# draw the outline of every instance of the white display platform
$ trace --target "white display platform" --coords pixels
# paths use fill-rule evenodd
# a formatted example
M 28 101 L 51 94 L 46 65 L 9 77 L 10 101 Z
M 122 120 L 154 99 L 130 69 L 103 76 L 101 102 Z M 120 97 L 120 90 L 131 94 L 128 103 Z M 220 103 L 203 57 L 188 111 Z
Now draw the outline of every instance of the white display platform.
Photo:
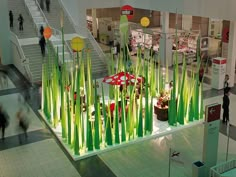
M 224 80 L 226 72 L 226 58 L 218 57 L 213 59 L 212 70 L 212 78 L 211 82 L 212 88 L 219 89 L 223 89 L 224 87 Z
M 154 113 L 153 122 L 153 132 L 151 135 L 147 135 L 143 137 L 138 137 L 132 140 L 124 142 L 119 144 L 115 144 L 111 146 L 101 147 L 100 150 L 96 150 L 90 151 L 80 155 L 74 155 L 73 151 L 74 150 L 69 147 L 69 145 L 62 140 L 62 134 L 60 125 L 59 125 L 55 128 L 54 128 L 47 122 L 43 113 L 40 109 L 39 112 L 44 119 L 48 126 L 49 126 L 63 146 L 64 146 L 65 150 L 69 153 L 73 160 L 78 160 L 86 158 L 95 155 L 120 148 L 136 143 L 151 139 L 153 139 L 167 135 L 180 130 L 202 124 L 204 119 L 198 120 L 196 120 L 192 122 L 187 123 L 184 125 L 170 126 L 167 121 L 161 121 L 157 120 L 156 116 Z

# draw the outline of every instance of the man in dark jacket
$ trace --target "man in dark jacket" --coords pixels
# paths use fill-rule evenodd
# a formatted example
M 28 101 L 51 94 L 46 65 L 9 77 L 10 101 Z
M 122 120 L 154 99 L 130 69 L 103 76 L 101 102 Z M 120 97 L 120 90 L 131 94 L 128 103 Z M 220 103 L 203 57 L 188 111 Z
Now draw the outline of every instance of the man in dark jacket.
M 46 42 L 44 36 L 41 36 L 39 43 L 39 44 L 41 48 L 41 52 L 43 57 L 45 56 L 45 50 Z
M 229 96 L 229 90 L 231 89 L 225 89 L 225 91 L 223 99 L 223 106 L 222 104 L 223 112 L 223 123 L 226 123 L 226 125 L 229 120 L 229 107 L 230 103 Z

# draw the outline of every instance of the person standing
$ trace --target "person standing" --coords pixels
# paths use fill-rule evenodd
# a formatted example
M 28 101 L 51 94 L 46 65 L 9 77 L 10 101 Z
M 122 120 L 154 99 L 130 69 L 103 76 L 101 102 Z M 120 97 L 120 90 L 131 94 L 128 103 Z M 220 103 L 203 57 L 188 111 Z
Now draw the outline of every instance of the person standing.
M 14 20 L 13 15 L 13 13 L 10 9 L 9 14 L 9 18 L 10 24 L 10 28 L 13 28 L 13 18 Z
M 228 90 L 229 90 L 229 85 L 228 81 L 229 79 L 229 75 L 227 74 L 225 75 L 224 84 L 224 93 L 225 95 L 225 91 Z
M 46 7 L 48 14 L 50 11 L 50 0 L 46 0 Z
M 45 54 L 45 50 L 46 42 L 44 36 L 41 36 L 40 41 L 39 39 L 39 43 L 41 50 L 42 55 L 44 58 Z
M 228 88 L 224 90 L 225 94 L 224 92 L 223 103 L 222 107 L 223 109 L 223 123 L 225 123 L 226 123 L 226 125 L 229 120 L 229 107 L 230 103 L 229 96 L 229 91 L 230 89 Z
M 20 13 L 18 18 L 19 26 L 19 30 L 22 31 L 23 31 L 23 24 L 24 20 L 21 14 Z

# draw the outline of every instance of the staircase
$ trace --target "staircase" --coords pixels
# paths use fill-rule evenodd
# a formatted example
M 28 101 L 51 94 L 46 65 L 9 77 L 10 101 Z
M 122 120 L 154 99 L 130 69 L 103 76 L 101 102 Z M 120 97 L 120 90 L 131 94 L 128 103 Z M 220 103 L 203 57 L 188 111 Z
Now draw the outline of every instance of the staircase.
M 107 62 L 106 64 L 104 60 L 101 60 L 101 59 L 97 52 L 94 48 L 92 44 L 88 38 L 86 38 L 85 41 L 86 47 L 92 51 L 90 53 L 91 57 L 92 71 L 92 78 L 96 79 L 101 78 L 107 76 L 108 72 L 107 67 Z
M 22 46 L 22 48 L 26 57 L 26 58 L 30 58 L 29 63 L 30 70 L 32 75 L 32 81 L 33 83 L 40 82 L 42 79 L 42 66 L 43 60 L 48 60 L 48 55 L 47 53 L 45 57 L 42 57 L 40 46 L 37 44 L 33 44 L 35 45 L 28 45 Z M 53 50 L 50 44 L 48 45 L 47 43 L 47 49 L 50 50 L 50 54 L 52 57 L 53 53 Z M 52 69 L 52 66 L 49 66 L 50 70 Z
M 58 1 L 59 0 L 51 0 L 50 3 L 50 12 L 47 12 L 45 5 L 43 10 L 45 17 L 46 15 L 47 20 L 51 27 L 55 28 L 56 29 L 61 29 L 60 21 L 61 17 L 61 11 L 64 9 L 61 9 L 61 7 Z M 64 20 L 64 34 L 70 34 L 75 33 L 74 27 L 73 26 L 70 22 L 66 14 L 63 14 Z M 40 0 L 36 0 L 38 1 L 39 4 L 40 2 Z
M 77 32 L 78 36 L 80 35 L 79 31 L 75 29 L 76 27 L 73 23 L 70 14 L 68 14 L 58 1 L 59 0 L 53 0 L 55 1 L 51 1 L 50 7 L 50 11 L 49 14 L 46 10 L 46 8 L 44 8 L 44 11 L 43 11 L 46 17 L 49 24 L 54 28 L 59 29 L 61 28 L 60 25 L 61 12 L 63 9 L 64 13 L 64 33 L 67 34 L 72 34 Z M 100 78 L 106 76 L 107 76 L 108 71 L 107 70 L 107 64 L 104 62 L 105 58 L 101 57 L 98 52 L 97 50 L 95 50 L 91 42 L 97 42 L 94 40 L 92 41 L 88 38 L 86 38 L 85 41 L 85 46 L 91 50 L 92 68 L 92 74 L 93 78 Z M 67 41 L 70 47 L 70 40 Z M 102 51 L 102 50 L 100 51 L 101 53 Z M 36 0 L 39 1 L 41 0 Z
M 34 26 L 34 24 L 31 17 L 29 15 L 27 11 L 29 10 L 25 7 L 25 5 L 24 0 L 8 0 L 8 3 L 9 11 L 12 10 L 14 16 L 13 27 L 11 30 L 12 32 L 16 34 L 19 39 L 30 38 L 37 37 L 37 32 Z M 23 14 L 22 15 L 24 19 L 24 23 L 23 24 L 24 30 L 22 31 L 19 30 L 18 22 L 18 18 L 19 14 Z

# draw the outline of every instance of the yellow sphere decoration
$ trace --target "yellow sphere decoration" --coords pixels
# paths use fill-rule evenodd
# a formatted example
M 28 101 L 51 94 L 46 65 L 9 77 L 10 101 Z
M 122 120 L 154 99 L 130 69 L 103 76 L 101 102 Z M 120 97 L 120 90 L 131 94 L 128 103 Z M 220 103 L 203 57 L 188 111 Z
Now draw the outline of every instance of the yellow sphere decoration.
M 84 40 L 82 38 L 78 37 L 74 37 L 71 41 L 71 47 L 74 51 L 78 52 L 76 51 L 81 51 L 84 47 Z
M 145 27 L 149 26 L 150 22 L 149 18 L 147 17 L 142 17 L 140 21 L 141 25 L 144 27 Z

